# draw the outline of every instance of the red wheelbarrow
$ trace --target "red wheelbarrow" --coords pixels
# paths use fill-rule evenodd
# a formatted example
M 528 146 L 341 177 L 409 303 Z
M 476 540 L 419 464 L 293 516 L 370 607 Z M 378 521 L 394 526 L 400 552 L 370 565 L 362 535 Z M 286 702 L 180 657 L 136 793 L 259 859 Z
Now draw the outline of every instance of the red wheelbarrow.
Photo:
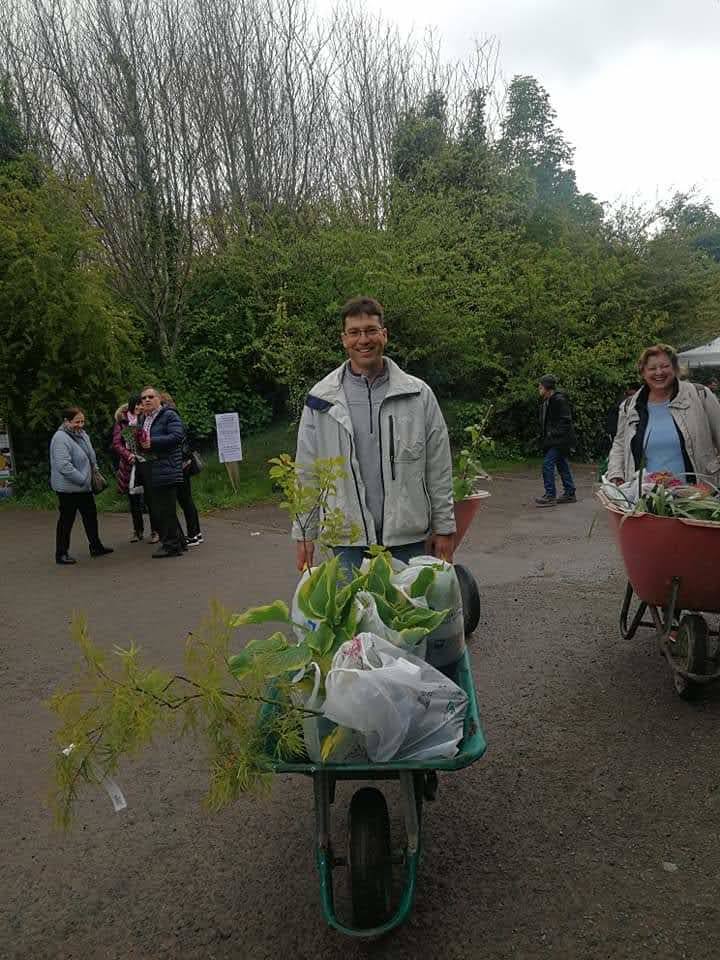
M 681 697 L 689 699 L 703 686 L 720 679 L 720 628 L 711 629 L 706 618 L 708 614 L 720 614 L 720 524 L 673 517 L 625 513 L 599 491 L 598 497 L 607 511 L 624 564 L 628 579 L 620 616 L 620 629 L 624 639 L 632 639 L 639 627 L 654 629 L 659 646 L 672 671 L 675 688 Z M 638 598 L 638 606 L 632 618 L 629 611 L 634 597 Z M 649 610 L 651 621 L 643 619 Z

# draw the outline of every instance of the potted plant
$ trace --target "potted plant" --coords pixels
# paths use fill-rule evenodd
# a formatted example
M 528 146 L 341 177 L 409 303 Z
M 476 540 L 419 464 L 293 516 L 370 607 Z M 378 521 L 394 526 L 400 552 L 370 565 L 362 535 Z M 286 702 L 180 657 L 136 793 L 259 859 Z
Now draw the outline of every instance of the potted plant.
M 490 495 L 488 491 L 480 488 L 480 484 L 491 479 L 480 462 L 480 457 L 492 454 L 495 448 L 494 441 L 484 433 L 493 410 L 489 406 L 481 421 L 466 427 L 464 432 L 468 435 L 468 442 L 460 451 L 456 460 L 453 478 L 453 491 L 456 528 L 456 542 L 459 544 L 465 535 L 482 501 Z

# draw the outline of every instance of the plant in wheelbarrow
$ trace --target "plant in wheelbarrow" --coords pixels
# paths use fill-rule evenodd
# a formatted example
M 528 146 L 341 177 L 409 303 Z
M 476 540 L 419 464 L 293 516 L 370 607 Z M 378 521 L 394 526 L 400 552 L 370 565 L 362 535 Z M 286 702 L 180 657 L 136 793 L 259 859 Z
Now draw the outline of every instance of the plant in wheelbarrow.
M 426 599 L 438 572 L 431 566 L 420 569 L 404 590 L 398 587 L 390 557 L 378 550 L 350 579 L 342 579 L 334 556 L 305 574 L 296 597 L 304 621 L 294 620 L 286 602 L 279 599 L 234 615 L 213 604 L 208 621 L 187 637 L 182 671 L 143 665 L 136 645 L 107 654 L 92 642 L 84 619 L 76 618 L 72 633 L 82 653 L 83 667 L 76 684 L 54 695 L 50 705 L 60 719 L 54 798 L 57 819 L 67 827 L 84 784 L 105 787 L 118 810 L 127 804 L 114 780 L 123 757 L 136 755 L 158 735 L 172 731 L 204 741 L 209 767 L 208 807 L 215 810 L 250 790 L 268 788 L 272 772 L 311 774 L 314 781 L 322 907 L 328 923 L 353 936 L 376 936 L 403 921 L 412 904 L 419 853 L 419 816 L 424 778 L 438 769 L 455 770 L 476 760 L 485 750 L 467 653 L 463 655 L 457 685 L 438 674 L 439 681 L 420 687 L 432 667 L 412 655 L 423 638 L 444 621 L 446 610 L 433 610 Z M 330 811 L 336 779 L 400 779 L 407 836 L 401 855 L 407 882 L 396 912 L 390 917 L 390 873 L 392 866 L 387 808 L 382 793 L 360 789 L 350 807 L 347 861 L 352 882 L 353 927 L 347 926 L 334 914 L 332 869 L 341 862 L 330 849 Z M 397 745 L 411 759 L 395 761 L 386 737 L 364 742 L 366 754 L 348 753 L 348 741 L 363 731 L 362 723 L 349 730 L 322 708 L 330 699 L 335 675 L 338 711 L 355 701 L 371 718 L 381 706 L 382 682 L 376 682 L 372 700 L 362 694 L 372 674 L 387 684 L 393 670 L 406 699 L 390 696 L 400 722 L 408 711 L 415 719 L 414 735 L 408 722 Z M 341 472 L 342 463 L 320 463 L 302 477 L 289 457 L 283 457 L 272 465 L 285 493 L 285 507 L 292 514 L 329 501 L 329 493 Z M 233 651 L 236 630 L 247 625 L 277 624 L 280 628 Z M 358 631 L 367 616 L 375 618 L 376 629 L 394 641 Z M 326 518 L 333 540 L 343 519 L 328 510 Z M 368 754 L 386 748 L 392 762 L 376 764 Z M 428 734 L 423 718 L 437 716 Z

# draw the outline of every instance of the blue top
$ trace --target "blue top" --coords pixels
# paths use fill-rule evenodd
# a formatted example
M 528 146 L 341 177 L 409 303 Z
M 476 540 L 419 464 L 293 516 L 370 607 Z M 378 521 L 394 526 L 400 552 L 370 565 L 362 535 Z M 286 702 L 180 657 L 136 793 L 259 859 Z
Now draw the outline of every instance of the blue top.
M 680 439 L 669 405 L 669 401 L 658 403 L 648 402 L 648 412 L 649 416 L 646 434 L 646 446 L 645 451 L 647 472 L 651 473 L 663 471 L 668 471 L 680 479 L 685 479 L 685 466 Z

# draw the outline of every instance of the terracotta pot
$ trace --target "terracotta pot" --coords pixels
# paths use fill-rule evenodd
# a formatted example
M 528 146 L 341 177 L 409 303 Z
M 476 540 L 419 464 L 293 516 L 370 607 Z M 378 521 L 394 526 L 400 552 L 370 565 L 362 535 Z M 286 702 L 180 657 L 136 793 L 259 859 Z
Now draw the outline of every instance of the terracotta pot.
M 463 539 L 479 508 L 482 501 L 491 495 L 488 491 L 481 491 L 481 492 L 454 503 L 454 508 L 456 527 L 456 538 L 455 543 L 457 547 Z

